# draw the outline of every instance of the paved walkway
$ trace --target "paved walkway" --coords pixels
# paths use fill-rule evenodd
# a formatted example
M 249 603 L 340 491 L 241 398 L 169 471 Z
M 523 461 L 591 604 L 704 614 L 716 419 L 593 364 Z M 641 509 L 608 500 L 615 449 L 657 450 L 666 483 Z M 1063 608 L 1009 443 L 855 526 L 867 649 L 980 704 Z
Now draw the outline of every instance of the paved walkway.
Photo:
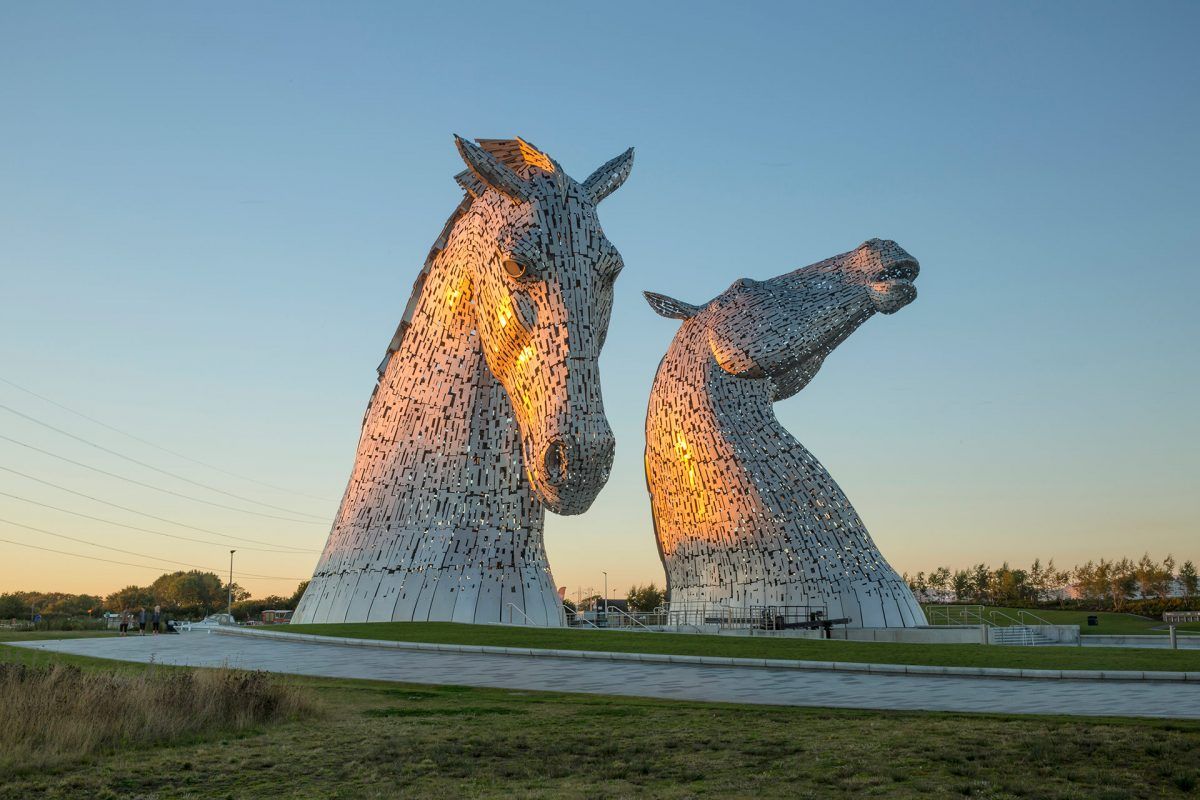
M 28 648 L 131 661 L 200 666 L 227 666 L 308 675 L 423 683 L 636 696 L 672 699 L 782 705 L 907 710 L 1200 718 L 1200 685 L 1164 682 L 1086 681 L 935 677 L 616 662 L 358 648 L 196 633 L 175 635 L 52 640 L 19 643 Z

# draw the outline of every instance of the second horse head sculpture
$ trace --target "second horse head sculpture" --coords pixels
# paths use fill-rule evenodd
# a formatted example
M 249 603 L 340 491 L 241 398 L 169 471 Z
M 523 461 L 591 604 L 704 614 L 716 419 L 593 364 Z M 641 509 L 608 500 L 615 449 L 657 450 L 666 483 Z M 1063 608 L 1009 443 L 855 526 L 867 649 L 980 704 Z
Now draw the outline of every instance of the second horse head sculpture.
M 666 570 L 672 608 L 689 603 L 714 603 L 739 607 L 824 606 L 831 617 L 852 619 L 852 625 L 868 627 L 924 625 L 926 619 L 909 589 L 881 555 L 848 499 L 820 464 L 776 419 L 771 404 L 795 394 L 812 380 L 829 353 L 875 313 L 894 313 L 915 299 L 918 262 L 894 242 L 874 238 L 854 250 L 768 280 L 740 279 L 712 301 L 698 307 L 660 294 L 646 293 L 649 304 L 661 315 L 684 320 L 657 372 L 646 419 L 646 470 L 659 549 Z

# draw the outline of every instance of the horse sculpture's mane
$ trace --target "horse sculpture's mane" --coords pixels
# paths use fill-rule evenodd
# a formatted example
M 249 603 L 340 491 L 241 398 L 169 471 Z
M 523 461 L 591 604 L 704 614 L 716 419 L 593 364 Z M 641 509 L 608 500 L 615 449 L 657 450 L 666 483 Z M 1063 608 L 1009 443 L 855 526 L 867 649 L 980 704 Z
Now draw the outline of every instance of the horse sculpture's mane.
M 433 244 L 413 285 L 412 291 L 400 321 L 377 371 L 381 377 L 388 361 L 399 348 L 405 333 L 411 325 L 415 311 L 419 303 L 426 280 L 437 256 L 445 248 L 456 225 L 486 188 L 480 179 L 468 168 L 455 175 L 455 180 L 464 190 L 465 196 L 446 221 L 441 232 Z M 513 139 L 477 139 L 479 146 L 523 178 L 527 178 L 535 168 L 550 172 L 554 171 L 553 163 L 548 156 L 520 137 Z

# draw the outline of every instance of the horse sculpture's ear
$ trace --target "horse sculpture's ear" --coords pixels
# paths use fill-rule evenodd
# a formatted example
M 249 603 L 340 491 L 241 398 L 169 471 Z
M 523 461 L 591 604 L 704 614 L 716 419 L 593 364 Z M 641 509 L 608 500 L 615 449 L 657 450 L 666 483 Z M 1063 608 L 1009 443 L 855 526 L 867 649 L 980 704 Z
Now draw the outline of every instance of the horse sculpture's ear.
M 455 144 L 463 160 L 473 173 L 483 182 L 517 202 L 524 202 L 528 200 L 528 188 L 526 182 L 510 168 L 500 162 L 485 150 L 473 143 L 455 135 Z
M 643 293 L 649 305 L 655 312 L 664 317 L 685 320 L 694 316 L 701 311 L 702 307 L 689 304 L 661 294 L 645 291 Z
M 633 163 L 634 148 L 630 148 L 623 153 L 607 162 L 597 169 L 581 184 L 591 197 L 593 202 L 597 204 L 621 186 L 629 176 Z

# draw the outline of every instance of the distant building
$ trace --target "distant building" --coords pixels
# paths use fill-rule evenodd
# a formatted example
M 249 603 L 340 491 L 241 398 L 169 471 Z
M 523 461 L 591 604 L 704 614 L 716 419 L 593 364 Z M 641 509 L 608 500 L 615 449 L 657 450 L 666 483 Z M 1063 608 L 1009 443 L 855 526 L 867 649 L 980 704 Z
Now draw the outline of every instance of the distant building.
M 288 624 L 293 614 L 293 610 L 264 610 L 261 614 L 261 619 L 264 624 Z

